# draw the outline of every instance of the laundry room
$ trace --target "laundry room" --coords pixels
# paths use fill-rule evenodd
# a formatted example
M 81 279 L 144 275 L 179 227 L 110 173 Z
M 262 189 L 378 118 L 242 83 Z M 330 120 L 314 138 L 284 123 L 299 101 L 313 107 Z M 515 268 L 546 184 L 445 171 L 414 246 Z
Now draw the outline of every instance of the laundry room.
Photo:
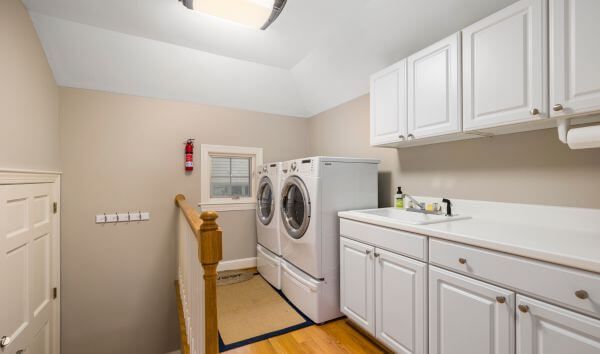
M 349 0 L 146 0 L 0 0 L 0 278 L 3 282 L 0 306 L 0 354 L 128 354 L 301 353 L 600 354 L 600 41 L 600 2 L 592 0 Z

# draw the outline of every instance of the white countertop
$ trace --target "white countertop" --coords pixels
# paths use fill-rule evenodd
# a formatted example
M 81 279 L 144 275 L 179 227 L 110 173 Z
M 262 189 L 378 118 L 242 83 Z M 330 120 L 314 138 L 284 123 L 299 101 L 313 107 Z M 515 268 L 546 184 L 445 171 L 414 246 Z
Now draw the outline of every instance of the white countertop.
M 473 218 L 426 225 L 416 225 L 401 223 L 391 218 L 350 211 L 339 212 L 338 215 L 343 218 L 391 228 L 508 253 L 598 273 L 600 273 L 600 210 L 527 205 L 456 200 L 454 210 L 460 209 L 460 214 L 469 216 Z

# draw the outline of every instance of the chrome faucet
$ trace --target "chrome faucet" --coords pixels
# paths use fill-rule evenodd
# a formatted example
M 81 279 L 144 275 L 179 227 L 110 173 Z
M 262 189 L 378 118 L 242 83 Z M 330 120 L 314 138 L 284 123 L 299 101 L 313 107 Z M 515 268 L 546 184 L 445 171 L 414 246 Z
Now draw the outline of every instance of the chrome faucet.
M 405 198 L 408 198 L 411 202 L 419 208 L 416 210 L 425 211 L 426 209 L 426 203 L 417 201 L 416 199 L 411 196 L 407 194 L 405 194 Z M 415 208 L 406 208 L 409 209 L 417 209 Z
M 427 204 L 424 202 L 420 202 L 411 196 L 405 193 L 405 198 L 409 199 L 412 203 L 405 209 L 408 211 L 417 212 L 427 214 L 431 214 L 440 215 L 444 214 L 441 206 L 437 203 L 433 203 L 433 210 L 427 210 Z M 445 216 L 454 216 L 452 213 L 452 203 L 448 198 L 443 198 L 442 203 L 446 205 L 446 211 Z

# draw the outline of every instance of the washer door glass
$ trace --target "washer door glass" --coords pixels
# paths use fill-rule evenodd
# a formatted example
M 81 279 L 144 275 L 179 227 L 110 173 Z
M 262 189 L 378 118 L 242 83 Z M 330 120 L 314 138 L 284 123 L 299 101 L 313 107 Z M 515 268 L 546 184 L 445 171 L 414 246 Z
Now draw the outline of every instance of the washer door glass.
M 286 180 L 282 189 L 281 202 L 281 213 L 283 224 L 289 236 L 296 239 L 301 238 L 305 233 L 308 227 L 310 220 L 310 202 L 307 189 L 302 181 L 299 177 L 293 176 Z
M 259 219 L 262 224 L 267 225 L 271 222 L 275 212 L 273 194 L 273 188 L 271 180 L 266 176 L 261 179 L 258 189 L 257 202 L 257 215 Z

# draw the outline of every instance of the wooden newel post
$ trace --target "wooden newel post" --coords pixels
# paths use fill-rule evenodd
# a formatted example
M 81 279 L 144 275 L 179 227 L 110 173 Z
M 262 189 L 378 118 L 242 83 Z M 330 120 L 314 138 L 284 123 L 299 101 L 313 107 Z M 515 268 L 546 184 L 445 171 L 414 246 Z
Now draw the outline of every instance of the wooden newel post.
M 220 260 L 222 260 L 222 232 L 215 220 L 219 217 L 217 213 L 208 211 L 201 214 L 202 223 L 198 237 L 198 256 L 204 270 L 205 294 L 205 354 L 215 354 L 219 352 L 218 343 L 217 310 L 217 296 L 216 291 L 217 267 Z

